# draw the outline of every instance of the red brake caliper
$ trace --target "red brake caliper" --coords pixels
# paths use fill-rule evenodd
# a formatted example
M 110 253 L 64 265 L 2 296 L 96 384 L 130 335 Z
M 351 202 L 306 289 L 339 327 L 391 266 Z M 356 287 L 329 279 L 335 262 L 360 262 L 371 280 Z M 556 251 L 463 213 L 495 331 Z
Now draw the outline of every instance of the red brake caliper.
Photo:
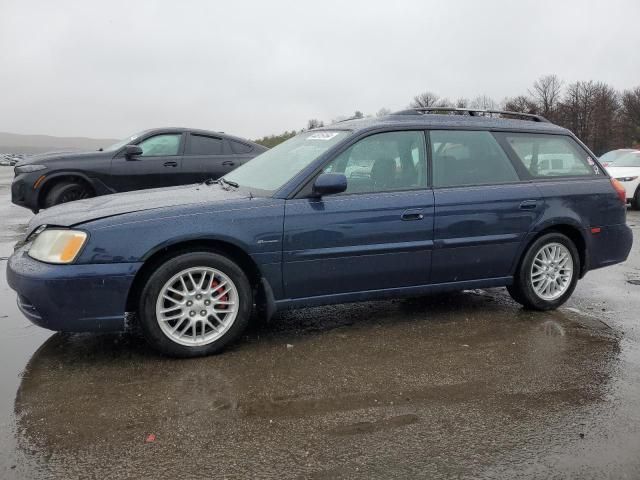
M 213 292 L 214 295 L 218 295 L 221 289 L 219 288 L 215 288 L 220 284 L 217 280 L 213 279 L 211 285 L 212 288 L 214 289 Z M 221 297 L 218 301 L 222 301 L 227 302 L 229 297 L 228 298 L 228 294 L 226 294 Z M 228 305 L 224 304 L 225 305 L 220 305 L 219 308 L 223 310 L 227 308 Z

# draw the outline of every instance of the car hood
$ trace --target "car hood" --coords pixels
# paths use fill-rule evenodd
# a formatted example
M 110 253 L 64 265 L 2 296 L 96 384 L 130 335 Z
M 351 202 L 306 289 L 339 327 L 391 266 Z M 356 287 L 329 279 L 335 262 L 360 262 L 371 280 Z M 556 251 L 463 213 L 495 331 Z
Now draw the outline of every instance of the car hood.
M 616 178 L 635 176 L 640 176 L 640 167 L 616 167 L 612 166 L 610 167 L 606 167 L 607 171 L 611 177 Z
M 74 160 L 83 161 L 108 155 L 113 155 L 113 153 L 103 152 L 99 151 L 87 152 L 58 151 L 56 152 L 51 152 L 31 155 L 19 161 L 18 165 L 35 164 L 46 164 L 60 160 Z
M 160 188 L 100 196 L 94 198 L 67 203 L 52 207 L 35 216 L 29 223 L 28 234 L 40 225 L 63 226 L 67 227 L 81 224 L 86 222 L 119 215 L 147 210 L 196 204 L 209 204 L 213 202 L 218 202 L 250 198 L 250 193 L 234 190 L 229 190 L 217 184 L 208 185 L 202 184 L 196 184 L 170 188 Z

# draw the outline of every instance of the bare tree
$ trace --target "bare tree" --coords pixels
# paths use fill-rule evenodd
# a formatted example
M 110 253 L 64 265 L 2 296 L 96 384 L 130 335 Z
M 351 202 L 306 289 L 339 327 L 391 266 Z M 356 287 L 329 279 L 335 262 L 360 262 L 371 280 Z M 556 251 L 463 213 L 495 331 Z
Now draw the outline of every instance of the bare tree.
M 532 89 L 528 92 L 537 104 L 539 113 L 549 119 L 553 119 L 554 118 L 561 99 L 563 82 L 555 75 L 547 75 L 541 77 L 534 82 Z
M 360 111 L 358 110 L 354 112 L 354 117 L 352 118 L 361 119 L 359 118 L 364 118 L 364 114 Z
M 621 145 L 629 147 L 640 148 L 640 86 L 633 89 L 624 91 L 621 96 L 620 120 L 621 134 Z
M 376 117 L 378 117 L 378 118 L 386 116 L 392 113 L 390 109 L 383 107 L 376 113 Z
M 325 125 L 324 124 L 321 120 L 315 119 L 309 119 L 307 125 L 307 130 L 311 130 L 317 128 L 322 127 Z
M 617 121 L 619 106 L 619 100 L 617 92 L 611 87 L 604 83 L 591 81 L 579 81 L 568 85 L 563 101 L 558 104 L 557 122 L 571 130 L 593 150 L 599 155 L 617 146 Z
M 618 140 L 620 130 L 619 125 L 619 120 L 620 100 L 618 92 L 610 86 L 601 82 L 597 82 L 594 99 L 592 132 L 590 142 L 591 148 L 599 155 L 615 148 Z
M 490 97 L 484 94 L 477 97 L 472 101 L 470 107 L 474 108 L 486 110 L 496 109 L 497 105 L 495 101 Z
M 468 108 L 470 103 L 468 99 L 463 97 L 459 97 L 454 103 L 455 107 L 458 108 Z
M 438 95 L 434 93 L 429 91 L 424 92 L 415 96 L 409 106 L 412 108 L 446 107 L 447 105 L 447 99 L 441 99 Z
M 512 98 L 508 98 L 504 100 L 504 110 L 516 112 L 535 114 L 539 112 L 535 101 L 528 97 L 524 95 L 520 95 Z

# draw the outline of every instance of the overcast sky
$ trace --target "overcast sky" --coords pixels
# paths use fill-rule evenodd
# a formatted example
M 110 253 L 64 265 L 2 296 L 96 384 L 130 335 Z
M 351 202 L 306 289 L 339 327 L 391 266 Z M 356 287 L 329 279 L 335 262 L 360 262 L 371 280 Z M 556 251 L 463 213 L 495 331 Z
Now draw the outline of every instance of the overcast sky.
M 309 118 L 328 120 L 360 110 L 368 114 L 383 108 L 405 108 L 415 94 L 429 90 L 452 99 L 487 94 L 497 100 L 525 92 L 537 77 L 554 72 L 567 82 L 591 79 L 604 81 L 619 89 L 640 86 L 640 0 L 565 0 L 317 1 L 109 0 L 0 0 L 0 131 L 71 136 L 122 137 L 142 129 L 163 126 L 188 126 L 219 130 L 251 138 L 304 127 Z

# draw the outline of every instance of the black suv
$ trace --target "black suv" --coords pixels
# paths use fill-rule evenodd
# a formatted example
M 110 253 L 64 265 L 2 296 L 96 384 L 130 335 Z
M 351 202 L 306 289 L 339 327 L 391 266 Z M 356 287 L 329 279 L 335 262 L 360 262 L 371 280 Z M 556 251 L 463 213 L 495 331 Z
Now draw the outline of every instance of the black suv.
M 15 176 L 12 186 L 12 203 L 31 209 L 35 213 L 44 208 L 75 200 L 119 192 L 194 183 L 220 177 L 268 149 L 247 140 L 217 132 L 179 128 L 165 128 L 148 130 L 134 135 L 100 151 L 85 153 L 56 153 L 33 156 L 15 166 Z

